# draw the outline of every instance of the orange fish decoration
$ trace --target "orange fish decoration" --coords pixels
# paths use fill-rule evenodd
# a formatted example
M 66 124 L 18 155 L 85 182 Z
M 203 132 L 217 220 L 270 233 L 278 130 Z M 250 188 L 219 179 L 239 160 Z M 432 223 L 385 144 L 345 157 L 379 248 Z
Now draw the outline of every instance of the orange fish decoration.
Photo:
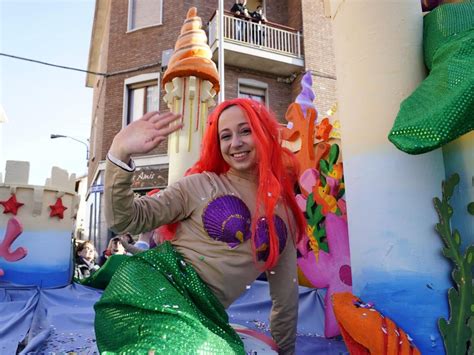
M 348 292 L 336 293 L 332 296 L 333 309 L 345 343 L 351 355 L 377 355 L 381 354 L 392 355 L 421 355 L 420 351 L 412 344 L 409 336 L 390 319 L 384 316 L 374 309 L 372 304 L 365 304 L 355 296 Z

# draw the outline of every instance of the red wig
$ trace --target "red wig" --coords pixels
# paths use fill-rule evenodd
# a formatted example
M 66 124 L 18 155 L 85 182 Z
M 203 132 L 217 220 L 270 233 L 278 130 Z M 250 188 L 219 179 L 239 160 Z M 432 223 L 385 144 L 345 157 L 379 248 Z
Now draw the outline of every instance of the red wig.
M 187 175 L 207 171 L 222 174 L 229 170 L 229 166 L 224 160 L 221 154 L 218 136 L 218 121 L 222 112 L 232 106 L 237 106 L 241 109 L 248 121 L 255 141 L 258 163 L 258 189 L 256 203 L 256 207 L 263 206 L 266 219 L 269 223 L 269 255 L 264 265 L 264 270 L 270 269 L 276 265 L 279 257 L 279 243 L 273 218 L 275 208 L 280 198 L 284 201 L 286 207 L 290 209 L 296 222 L 297 235 L 293 237 L 295 243 L 299 242 L 306 230 L 306 219 L 297 205 L 293 189 L 298 175 L 299 165 L 292 152 L 281 146 L 279 134 L 278 123 L 273 115 L 261 103 L 248 99 L 240 98 L 226 101 L 217 106 L 209 117 L 206 131 L 203 138 L 200 159 L 188 170 Z M 252 217 L 252 245 L 254 253 L 256 259 L 255 242 L 255 234 L 257 219 L 261 216 L 257 215 Z M 257 207 L 256 212 L 261 210 Z

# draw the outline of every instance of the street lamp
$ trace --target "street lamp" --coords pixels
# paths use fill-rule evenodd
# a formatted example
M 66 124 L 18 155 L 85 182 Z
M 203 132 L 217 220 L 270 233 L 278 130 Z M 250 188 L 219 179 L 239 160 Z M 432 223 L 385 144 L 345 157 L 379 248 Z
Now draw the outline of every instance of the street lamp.
M 51 134 L 50 137 L 51 139 L 62 138 L 68 138 L 85 145 L 86 147 L 86 155 L 87 165 L 88 167 L 89 159 L 89 145 L 85 142 L 76 138 L 70 136 L 57 134 Z

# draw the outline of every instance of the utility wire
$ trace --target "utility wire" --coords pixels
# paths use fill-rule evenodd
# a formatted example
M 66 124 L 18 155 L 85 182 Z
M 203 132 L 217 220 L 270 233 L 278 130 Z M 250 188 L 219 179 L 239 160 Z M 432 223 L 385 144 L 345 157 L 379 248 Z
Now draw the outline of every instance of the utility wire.
M 161 65 L 161 61 L 154 63 L 148 64 L 138 67 L 122 70 L 110 73 L 104 73 L 91 71 L 65 66 L 55 64 L 41 61 L 33 59 L 17 56 L 4 53 L 0 53 L 0 56 L 3 56 L 15 59 L 27 61 L 39 64 L 70 70 L 82 72 L 90 74 L 99 75 L 107 78 L 113 76 L 127 73 L 141 70 L 156 66 Z
M 21 60 L 32 62 L 39 64 L 65 69 L 82 72 L 98 75 L 105 76 L 109 76 L 105 73 L 101 73 L 89 71 L 81 69 L 58 65 L 41 61 L 28 58 L 21 57 L 4 53 L 0 53 L 1 56 L 3 56 Z

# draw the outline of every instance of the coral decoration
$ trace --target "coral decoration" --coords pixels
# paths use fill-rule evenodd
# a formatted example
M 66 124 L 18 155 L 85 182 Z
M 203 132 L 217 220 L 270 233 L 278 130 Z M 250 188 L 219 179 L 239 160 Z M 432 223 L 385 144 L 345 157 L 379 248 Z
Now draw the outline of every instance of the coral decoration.
M 5 214 L 12 213 L 13 215 L 17 215 L 18 211 L 19 208 L 24 205 L 24 204 L 17 201 L 16 196 L 15 194 L 12 194 L 10 198 L 8 200 L 4 201 L 0 201 L 0 204 L 4 206 L 4 210 L 3 213 Z
M 202 29 L 202 23 L 201 18 L 197 16 L 197 9 L 193 7 L 188 10 L 187 15 L 176 43 L 174 53 L 170 59 L 167 70 L 165 71 L 162 82 L 163 86 L 167 83 L 172 81 L 176 77 L 189 77 L 194 76 L 198 78 L 210 81 L 213 85 L 214 91 L 219 92 L 219 77 L 215 63 L 212 60 L 212 53 L 207 41 L 207 37 L 205 33 Z
M 440 318 L 438 324 L 441 333 L 443 337 L 445 349 L 448 355 L 463 354 L 473 354 L 474 346 L 470 338 L 474 336 L 474 328 L 471 327 L 474 320 L 474 297 L 472 281 L 473 277 L 472 271 L 474 264 L 474 245 L 470 245 L 462 256 L 460 248 L 461 244 L 461 236 L 457 230 L 452 231 L 450 220 L 453 214 L 453 210 L 449 203 L 454 190 L 460 179 L 458 174 L 454 174 L 447 181 L 442 183 L 442 200 L 435 198 L 434 203 L 440 221 L 436 226 L 436 230 L 441 237 L 445 246 L 443 249 L 443 255 L 454 263 L 454 269 L 451 275 L 457 287 L 449 288 L 448 295 L 450 313 L 450 317 L 448 321 L 444 318 Z
M 301 140 L 301 149 L 295 154 L 297 159 L 300 163 L 302 169 L 315 168 L 317 163 L 316 156 L 313 146 L 314 138 L 314 125 L 317 118 L 317 111 L 313 108 L 308 108 L 304 116 L 301 106 L 293 102 L 289 107 L 286 113 L 286 119 L 289 123 L 287 127 L 282 129 L 282 139 L 290 142 L 295 141 L 300 138 Z
M 328 141 L 330 137 L 330 134 L 332 130 L 333 126 L 329 123 L 329 120 L 326 116 L 316 128 L 317 129 L 316 134 L 316 138 L 323 141 Z
M 26 248 L 22 247 L 17 248 L 15 251 L 11 252 L 10 249 L 13 243 L 19 236 L 23 230 L 22 226 L 18 219 L 14 217 L 11 217 L 8 222 L 4 238 L 0 244 L 0 258 L 2 258 L 9 262 L 14 262 L 23 259 L 27 254 Z M 0 268 L 0 276 L 4 276 L 4 271 Z
M 349 292 L 333 294 L 332 301 L 335 315 L 339 324 L 343 338 L 351 355 L 363 355 L 367 354 L 376 355 L 380 354 L 395 355 L 421 355 L 420 351 L 411 343 L 411 338 L 390 319 L 381 314 L 369 303 L 366 304 Z
M 298 258 L 298 266 L 311 284 L 315 287 L 320 288 L 327 288 L 325 299 L 325 326 L 324 335 L 327 337 L 334 337 L 340 333 L 330 300 L 332 295 L 337 292 L 350 292 L 352 287 L 352 280 L 350 262 L 348 232 L 347 223 L 343 217 L 330 213 L 325 218 L 326 233 L 329 252 L 320 249 L 317 254 L 313 252 L 308 253 L 305 257 Z
M 59 219 L 63 219 L 64 217 L 64 211 L 68 208 L 63 205 L 62 200 L 61 198 L 58 198 L 55 203 L 56 204 L 48 206 L 51 208 L 50 214 L 50 218 L 51 217 L 57 216 Z
M 334 213 L 341 216 L 346 220 L 346 205 L 343 197 L 345 192 L 343 178 L 342 163 L 334 163 L 338 160 L 339 152 L 339 147 L 335 144 L 330 149 L 327 160 L 322 158 L 320 161 L 321 173 L 315 169 L 308 169 L 301 174 L 299 181 L 301 193 L 296 196 L 297 203 L 302 211 L 306 213 L 308 223 L 311 228 L 308 237 L 310 246 L 315 252 L 314 246 L 318 245 L 318 249 L 328 251 L 327 243 L 324 240 L 326 236 L 325 223 L 325 216 L 329 213 Z M 304 246 L 298 248 L 305 250 Z
M 301 86 L 302 90 L 295 100 L 295 103 L 299 104 L 302 110 L 304 116 L 306 116 L 308 109 L 312 109 L 316 110 L 313 102 L 315 98 L 315 95 L 312 89 L 312 75 L 310 72 L 306 72 L 303 76 L 301 82 Z

